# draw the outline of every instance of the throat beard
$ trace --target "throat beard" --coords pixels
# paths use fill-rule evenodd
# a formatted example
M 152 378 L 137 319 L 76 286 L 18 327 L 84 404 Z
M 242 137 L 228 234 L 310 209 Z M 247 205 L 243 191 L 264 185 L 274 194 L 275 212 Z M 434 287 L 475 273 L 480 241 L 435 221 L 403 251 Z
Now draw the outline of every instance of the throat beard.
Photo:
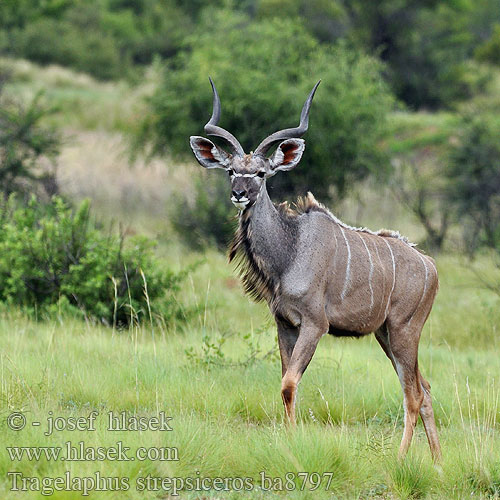
M 250 218 L 246 209 L 240 216 L 239 225 L 230 247 L 229 252 L 229 262 L 235 261 L 238 274 L 239 274 L 242 281 L 245 292 L 254 300 L 258 302 L 265 300 L 269 302 L 272 297 L 272 292 L 274 289 L 274 283 L 271 277 L 265 272 L 261 260 L 255 253 L 252 248 L 250 230 Z M 254 204 L 249 203 L 246 208 L 248 208 Z

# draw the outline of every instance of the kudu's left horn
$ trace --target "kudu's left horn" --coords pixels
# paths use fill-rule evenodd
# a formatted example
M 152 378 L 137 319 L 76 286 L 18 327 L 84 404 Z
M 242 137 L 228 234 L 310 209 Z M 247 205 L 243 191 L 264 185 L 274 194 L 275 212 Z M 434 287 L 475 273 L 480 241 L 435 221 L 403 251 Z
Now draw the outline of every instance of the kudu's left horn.
M 216 125 L 218 124 L 220 118 L 221 108 L 220 99 L 215 86 L 211 78 L 209 77 L 213 92 L 213 110 L 212 115 L 208 123 L 205 125 L 204 129 L 207 135 L 216 136 L 220 137 L 226 140 L 232 148 L 233 152 L 239 156 L 244 156 L 244 150 L 238 141 L 231 133 Z
M 279 141 L 292 138 L 299 138 L 304 135 L 308 128 L 309 113 L 311 104 L 317 88 L 322 80 L 319 80 L 313 88 L 305 102 L 302 109 L 299 126 L 295 128 L 284 129 L 276 132 L 264 139 L 255 150 L 254 154 L 257 155 L 264 156 L 273 144 Z

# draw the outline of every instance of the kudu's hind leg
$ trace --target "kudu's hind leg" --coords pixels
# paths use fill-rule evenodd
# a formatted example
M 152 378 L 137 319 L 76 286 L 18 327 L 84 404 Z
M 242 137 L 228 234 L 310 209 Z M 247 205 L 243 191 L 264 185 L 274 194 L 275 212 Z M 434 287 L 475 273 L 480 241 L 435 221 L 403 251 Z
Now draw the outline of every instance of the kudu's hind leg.
M 432 455 L 435 461 L 441 457 L 440 447 L 435 424 L 430 393 L 430 386 L 421 375 L 418 369 L 418 344 L 420 332 L 413 329 L 403 328 L 389 332 L 385 324 L 376 334 L 377 339 L 393 366 L 399 378 L 403 390 L 405 417 L 404 430 L 399 452 L 400 459 L 405 456 L 410 445 L 419 412 L 423 421 Z
M 422 405 L 420 409 L 420 415 L 422 419 L 429 444 L 433 458 L 436 462 L 441 459 L 441 451 L 434 415 L 430 391 L 430 385 L 422 376 L 419 371 L 420 383 L 424 393 L 424 397 Z
M 405 457 L 411 443 L 414 431 L 418 418 L 420 408 L 423 402 L 424 395 L 418 377 L 418 369 L 416 363 L 410 362 L 404 358 L 400 358 L 394 353 L 398 374 L 403 391 L 404 399 L 404 428 L 403 435 L 398 455 L 400 459 Z
M 404 402 L 404 430 L 399 452 L 399 457 L 403 458 L 406 454 L 412 438 L 414 429 L 417 421 L 419 409 L 423 399 L 423 394 L 419 394 L 418 389 L 415 392 L 415 388 L 419 379 L 417 375 L 418 371 L 416 364 L 417 352 L 413 355 L 409 356 L 407 351 L 414 351 L 413 346 L 405 352 L 406 356 L 401 355 L 401 348 L 397 351 L 398 357 L 394 354 L 391 343 L 391 339 L 387 325 L 384 325 L 375 335 L 379 343 L 387 356 L 390 360 L 398 376 L 403 390 Z M 401 358 L 406 358 L 406 361 Z M 412 363 L 414 367 L 412 370 Z
M 318 327 L 311 323 L 303 323 L 300 328 L 300 331 L 284 374 L 282 380 L 282 385 L 281 394 L 285 409 L 286 418 L 293 427 L 296 422 L 295 415 L 295 405 L 297 388 L 298 384 L 314 353 L 321 337 L 326 330 Z

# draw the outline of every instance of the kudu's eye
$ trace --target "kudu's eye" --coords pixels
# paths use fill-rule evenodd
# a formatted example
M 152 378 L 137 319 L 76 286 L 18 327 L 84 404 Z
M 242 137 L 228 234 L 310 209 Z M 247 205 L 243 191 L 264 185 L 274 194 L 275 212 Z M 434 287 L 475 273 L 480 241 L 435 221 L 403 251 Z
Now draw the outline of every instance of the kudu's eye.
M 228 169 L 227 172 L 229 176 L 233 176 L 234 173 L 232 169 Z
M 265 174 L 265 172 L 263 171 L 259 171 L 257 174 L 258 177 L 263 178 L 264 178 Z

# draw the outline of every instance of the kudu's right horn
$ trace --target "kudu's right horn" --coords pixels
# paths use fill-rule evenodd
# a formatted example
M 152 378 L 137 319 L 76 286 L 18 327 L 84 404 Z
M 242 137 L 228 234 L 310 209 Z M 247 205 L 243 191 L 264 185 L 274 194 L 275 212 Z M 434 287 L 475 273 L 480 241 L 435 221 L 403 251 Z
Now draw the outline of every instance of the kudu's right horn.
M 217 125 L 220 119 L 221 107 L 219 95 L 211 78 L 209 77 L 213 92 L 213 110 L 212 115 L 209 121 L 205 126 L 204 129 L 207 135 L 216 136 L 220 137 L 226 140 L 235 154 L 239 156 L 244 156 L 244 151 L 238 140 L 229 132 Z

